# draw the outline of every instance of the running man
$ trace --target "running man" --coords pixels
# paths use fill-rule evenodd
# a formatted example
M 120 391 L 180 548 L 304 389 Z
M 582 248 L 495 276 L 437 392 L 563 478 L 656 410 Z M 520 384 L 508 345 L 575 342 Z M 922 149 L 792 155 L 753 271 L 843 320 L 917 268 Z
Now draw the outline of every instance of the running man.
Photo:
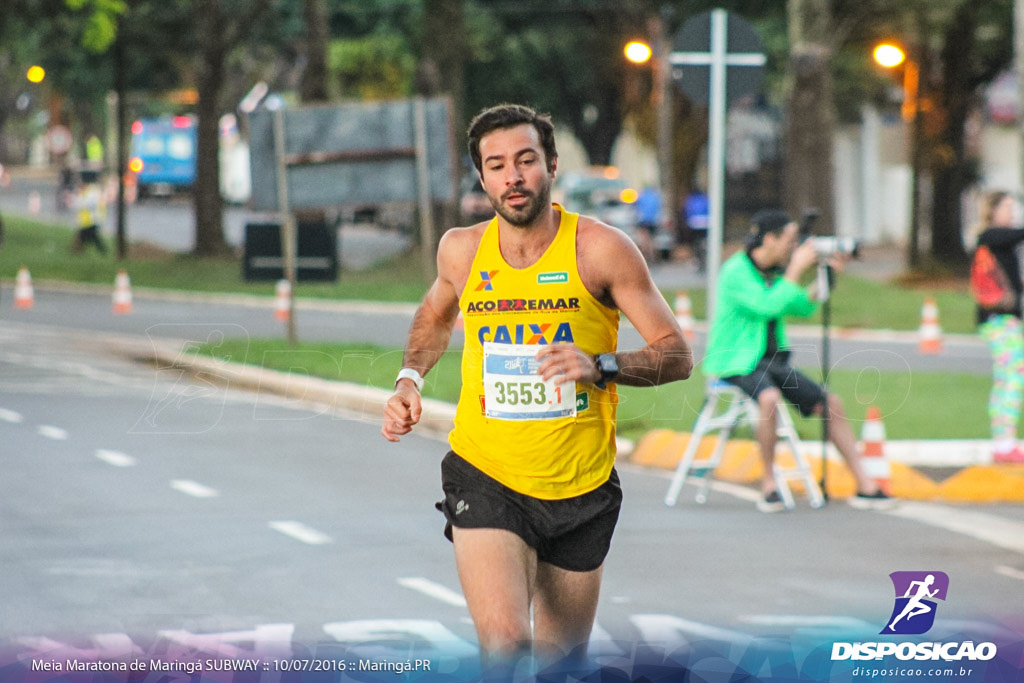
M 935 575 L 930 574 L 922 581 L 914 581 L 910 583 L 904 597 L 910 599 L 901 612 L 888 626 L 889 630 L 895 632 L 895 625 L 904 618 L 908 620 L 915 616 L 930 612 L 933 608 L 922 601 L 927 597 L 933 597 L 940 591 L 937 587 L 933 592 L 928 589 L 935 581 Z
M 616 385 L 651 386 L 689 377 L 693 355 L 667 303 L 655 287 L 641 253 L 624 233 L 592 218 L 567 212 L 549 199 L 558 161 L 551 119 L 520 105 L 500 105 L 478 113 L 468 131 L 470 153 L 497 216 L 489 221 L 445 232 L 437 253 L 438 274 L 413 319 L 395 391 L 385 406 L 382 436 L 395 443 L 420 420 L 422 380 L 447 347 L 455 319 L 461 311 L 465 328 L 461 394 L 442 472 L 446 535 L 453 543 L 458 575 L 479 639 L 484 667 L 514 667 L 521 656 L 535 655 L 542 662 L 584 656 L 596 613 L 603 564 L 619 513 L 621 493 L 615 467 Z M 644 339 L 644 348 L 617 352 L 619 314 L 624 314 Z

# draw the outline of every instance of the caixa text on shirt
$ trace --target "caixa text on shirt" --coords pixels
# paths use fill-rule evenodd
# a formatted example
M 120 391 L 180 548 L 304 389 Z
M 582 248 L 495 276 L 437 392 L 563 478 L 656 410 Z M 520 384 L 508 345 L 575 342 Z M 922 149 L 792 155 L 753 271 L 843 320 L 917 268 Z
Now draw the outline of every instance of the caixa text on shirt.
M 492 342 L 500 344 L 517 344 L 538 345 L 565 342 L 572 343 L 574 338 L 571 326 L 568 322 L 555 323 L 505 325 L 487 326 L 481 326 L 478 333 L 479 342 Z

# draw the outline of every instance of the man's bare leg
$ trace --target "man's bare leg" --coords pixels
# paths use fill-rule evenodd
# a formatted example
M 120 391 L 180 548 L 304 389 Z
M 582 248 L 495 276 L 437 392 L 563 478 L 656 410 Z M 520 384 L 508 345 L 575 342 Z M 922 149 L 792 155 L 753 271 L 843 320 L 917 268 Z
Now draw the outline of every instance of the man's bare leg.
M 767 494 L 778 489 L 773 467 L 778 436 L 777 415 L 781 394 L 777 389 L 772 388 L 761 391 L 757 400 L 760 416 L 756 429 L 756 435 L 761 455 L 764 472 L 762 480 L 762 493 Z
M 514 668 L 519 659 L 532 654 L 532 641 L 530 607 L 538 572 L 536 554 L 521 538 L 509 531 L 498 529 L 467 529 L 455 527 L 453 533 L 456 564 L 462 588 L 479 640 L 482 662 L 485 669 L 497 666 Z
M 586 655 L 586 649 L 596 616 L 603 566 L 589 572 L 576 572 L 563 569 L 542 562 L 538 565 L 536 590 L 534 598 L 534 652 L 541 665 L 569 656 L 583 660 Z

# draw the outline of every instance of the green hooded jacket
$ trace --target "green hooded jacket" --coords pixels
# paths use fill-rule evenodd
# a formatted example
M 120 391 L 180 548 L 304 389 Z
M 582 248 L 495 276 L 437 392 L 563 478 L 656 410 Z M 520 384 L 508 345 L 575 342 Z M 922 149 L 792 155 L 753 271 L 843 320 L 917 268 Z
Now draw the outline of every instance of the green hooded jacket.
M 786 315 L 804 317 L 811 315 L 818 307 L 803 287 L 780 277 L 770 283 L 746 253 L 741 251 L 735 254 L 724 263 L 719 274 L 715 309 L 702 369 L 705 376 L 717 378 L 748 374 L 753 371 L 767 348 L 768 322 L 776 318 L 776 338 L 780 351 L 788 348 L 784 319 Z

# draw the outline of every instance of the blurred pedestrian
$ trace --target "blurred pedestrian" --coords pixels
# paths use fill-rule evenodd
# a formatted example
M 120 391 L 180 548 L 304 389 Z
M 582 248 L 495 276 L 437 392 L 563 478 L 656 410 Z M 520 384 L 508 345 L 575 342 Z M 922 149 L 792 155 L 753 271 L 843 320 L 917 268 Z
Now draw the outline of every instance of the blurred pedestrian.
M 661 193 L 651 185 L 645 185 L 637 198 L 634 207 L 636 213 L 638 245 L 645 259 L 650 262 L 654 259 L 655 251 L 655 240 L 661 216 L 662 206 Z
M 103 145 L 99 137 L 94 134 L 86 140 L 86 158 L 91 168 L 96 169 L 102 169 L 104 158 L 104 150 Z
M 85 170 L 80 173 L 81 179 L 74 201 L 74 207 L 77 212 L 78 231 L 73 244 L 73 251 L 78 252 L 82 251 L 87 244 L 93 244 L 101 254 L 106 254 L 106 247 L 100 235 L 100 227 L 105 219 L 106 209 L 106 196 L 100 184 L 99 171 Z
M 76 189 L 75 172 L 72 168 L 65 163 L 61 168 L 58 175 L 58 181 L 56 191 L 56 207 L 59 212 L 64 212 L 70 208 L 74 198 Z
M 699 272 L 703 273 L 706 268 L 706 248 L 709 220 L 709 202 L 708 197 L 700 188 L 695 188 L 687 197 L 684 202 L 682 220 L 684 228 L 683 243 L 689 246 L 693 257 L 697 262 Z
M 1024 329 L 1021 300 L 1022 290 L 1020 248 L 1024 240 L 1021 205 L 1013 195 L 1004 191 L 993 191 L 983 198 L 976 251 L 985 248 L 992 254 L 1003 274 L 1004 288 L 1009 287 L 1009 297 L 1002 302 L 977 303 L 976 319 L 980 333 L 988 343 L 993 358 L 993 381 L 988 404 L 994 462 L 1011 463 L 1024 463 L 1024 451 L 1016 440 L 1024 387 Z

